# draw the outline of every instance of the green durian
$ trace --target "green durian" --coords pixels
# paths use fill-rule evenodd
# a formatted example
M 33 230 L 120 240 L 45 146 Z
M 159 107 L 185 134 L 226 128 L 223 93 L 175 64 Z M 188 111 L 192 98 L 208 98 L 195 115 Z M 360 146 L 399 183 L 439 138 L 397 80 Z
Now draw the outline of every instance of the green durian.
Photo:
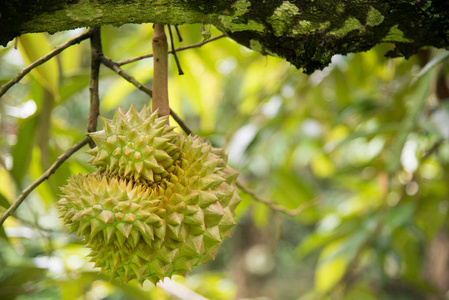
M 195 266 L 215 258 L 218 248 L 235 224 L 233 216 L 240 199 L 233 186 L 239 174 L 227 165 L 227 157 L 222 149 L 213 148 L 209 142 L 196 136 L 177 134 L 166 123 L 167 117 L 158 118 L 156 112 L 152 113 L 145 107 L 139 112 L 132 106 L 128 112 L 118 110 L 112 120 L 102 118 L 103 130 L 90 134 L 97 146 L 88 152 L 92 155 L 91 164 L 98 168 L 97 173 L 72 176 L 62 188 L 62 197 L 58 203 L 62 217 L 72 232 L 84 237 L 85 244 L 90 250 L 91 261 L 104 272 L 125 282 L 135 279 L 141 283 L 148 279 L 155 284 L 162 279 L 176 274 L 184 275 Z
M 106 172 L 132 178 L 137 181 L 142 180 L 148 182 L 159 182 L 162 178 L 167 176 L 173 169 L 173 162 L 179 158 L 179 148 L 175 145 L 179 137 L 173 130 L 173 127 L 166 126 L 166 118 L 157 118 L 157 114 L 151 114 L 146 108 L 139 112 L 132 105 L 131 108 L 127 113 L 118 108 L 112 120 L 101 118 L 104 130 L 90 134 L 97 147 L 87 152 L 94 156 L 90 162 L 93 166 L 97 167 L 99 172 Z

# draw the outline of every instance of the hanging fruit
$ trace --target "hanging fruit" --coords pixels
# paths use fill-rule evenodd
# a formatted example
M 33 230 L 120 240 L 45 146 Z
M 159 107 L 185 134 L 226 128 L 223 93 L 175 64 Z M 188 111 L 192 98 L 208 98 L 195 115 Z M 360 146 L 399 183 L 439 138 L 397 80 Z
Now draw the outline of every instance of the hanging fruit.
M 213 148 L 209 142 L 196 136 L 177 134 L 166 122 L 168 117 L 159 117 L 145 107 L 139 112 L 132 106 L 127 113 L 118 109 L 112 120 L 102 118 L 103 130 L 90 134 L 97 147 L 87 152 L 94 156 L 89 162 L 99 170 L 92 174 L 72 176 L 61 189 L 63 194 L 58 203 L 62 217 L 72 232 L 84 237 L 84 241 L 90 252 L 91 261 L 104 272 L 126 283 L 134 278 L 142 284 L 146 280 L 156 283 L 165 277 L 184 275 L 195 266 L 215 258 L 218 248 L 225 238 L 229 237 L 231 228 L 236 224 L 233 218 L 236 207 L 240 200 L 233 186 L 239 174 L 227 165 L 227 158 L 223 149 Z

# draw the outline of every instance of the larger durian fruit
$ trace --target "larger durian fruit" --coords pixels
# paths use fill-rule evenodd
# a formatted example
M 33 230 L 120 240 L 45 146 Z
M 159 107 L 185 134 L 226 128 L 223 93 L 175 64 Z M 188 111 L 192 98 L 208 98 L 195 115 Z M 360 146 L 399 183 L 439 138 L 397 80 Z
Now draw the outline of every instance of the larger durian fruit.
M 97 147 L 87 152 L 93 156 L 90 163 L 99 170 L 92 174 L 73 176 L 62 189 L 63 196 L 58 203 L 64 223 L 70 226 L 70 231 L 84 237 L 85 244 L 90 250 L 91 261 L 104 272 L 125 282 L 135 279 L 141 283 L 147 280 L 155 283 L 164 278 L 174 275 L 184 275 L 195 266 L 214 258 L 220 245 L 235 224 L 233 217 L 240 199 L 233 187 L 238 173 L 226 165 L 227 159 L 222 149 L 213 148 L 209 142 L 196 136 L 176 134 L 166 123 L 167 117 L 158 118 L 156 113 L 151 113 L 146 107 L 139 112 L 132 106 L 127 113 L 119 109 L 112 120 L 102 118 L 103 130 L 90 134 Z

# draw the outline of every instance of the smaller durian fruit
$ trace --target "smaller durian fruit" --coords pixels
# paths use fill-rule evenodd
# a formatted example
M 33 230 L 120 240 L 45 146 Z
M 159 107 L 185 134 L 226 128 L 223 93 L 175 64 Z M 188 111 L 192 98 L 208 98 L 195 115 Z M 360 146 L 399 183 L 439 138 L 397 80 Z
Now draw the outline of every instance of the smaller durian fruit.
M 141 283 L 147 280 L 155 283 L 164 278 L 174 275 L 184 275 L 194 267 L 214 258 L 222 241 L 230 236 L 230 231 L 236 224 L 233 217 L 240 199 L 233 186 L 239 174 L 227 165 L 227 157 L 222 149 L 213 148 L 209 141 L 198 137 L 177 134 L 166 123 L 166 118 L 159 118 L 146 108 L 139 112 L 132 107 L 127 113 L 119 110 L 112 120 L 102 119 L 105 130 L 92 134 L 97 147 L 89 152 L 94 156 L 90 162 L 99 169 L 97 173 L 84 175 L 76 175 L 69 179 L 67 185 L 61 188 L 63 195 L 58 202 L 62 217 L 72 232 L 82 236 L 90 252 L 91 261 L 105 273 L 124 282 L 134 279 Z
M 173 130 L 173 128 L 166 125 L 167 117 L 158 118 L 156 113 L 151 113 L 146 107 L 138 113 L 133 104 L 129 111 L 125 112 L 119 108 L 111 121 L 102 117 L 101 118 L 104 130 L 89 134 L 97 145 L 94 149 L 86 152 L 94 156 L 89 162 L 101 172 L 115 174 L 130 178 L 131 177 L 137 181 L 143 179 L 150 182 L 157 182 L 166 177 L 174 168 L 173 163 L 179 156 L 176 144 L 178 136 Z

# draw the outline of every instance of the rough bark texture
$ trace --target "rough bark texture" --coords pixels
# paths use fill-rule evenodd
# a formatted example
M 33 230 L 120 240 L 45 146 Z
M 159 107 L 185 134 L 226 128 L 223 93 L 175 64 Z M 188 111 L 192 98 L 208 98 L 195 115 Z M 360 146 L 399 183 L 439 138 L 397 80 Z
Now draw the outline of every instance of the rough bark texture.
M 334 54 L 342 54 L 365 51 L 382 42 L 394 43 L 397 47 L 386 55 L 409 57 L 422 47 L 429 46 L 449 49 L 449 1 L 445 0 L 432 1 L 418 0 L 292 0 L 288 1 L 276 0 L 77 0 L 10 0 L 0 5 L 0 43 L 4 45 L 19 34 L 30 32 L 53 32 L 81 27 L 89 27 L 110 24 L 118 26 L 127 23 L 143 23 L 147 22 L 171 24 L 201 23 L 214 25 L 238 42 L 262 53 L 283 57 L 299 68 L 303 68 L 308 73 L 326 66 Z

